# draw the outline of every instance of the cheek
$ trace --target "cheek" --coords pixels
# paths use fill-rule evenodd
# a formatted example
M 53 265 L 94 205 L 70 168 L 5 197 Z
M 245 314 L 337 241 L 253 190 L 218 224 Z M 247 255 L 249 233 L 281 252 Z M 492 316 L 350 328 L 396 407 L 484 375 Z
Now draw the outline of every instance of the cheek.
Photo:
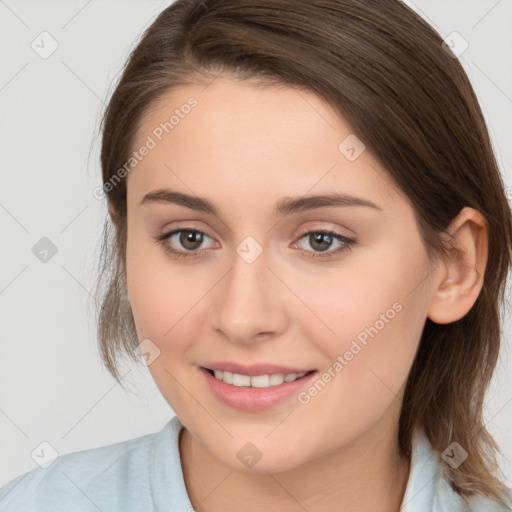
M 150 242 L 138 241 L 134 238 L 133 243 L 127 242 L 127 289 L 139 339 L 149 338 L 163 350 L 179 351 L 186 338 L 185 334 L 190 335 L 190 319 L 194 317 L 195 312 L 194 308 L 208 289 L 205 283 L 204 274 L 187 272 L 182 266 L 171 263 L 161 247 Z
M 153 248 L 150 243 L 137 243 L 134 238 L 134 243 L 127 246 L 127 288 L 139 341 L 146 344 L 152 354 L 151 362 L 148 366 L 148 370 L 164 398 L 174 411 L 180 411 L 180 417 L 186 417 L 186 406 L 190 399 L 183 387 L 189 378 L 187 374 L 190 347 L 200 336 L 199 329 L 204 323 L 197 321 L 198 315 L 204 315 L 204 304 L 201 300 L 211 286 L 205 279 L 205 273 L 184 271 L 184 267 L 170 263 L 160 247 Z
M 421 275 L 428 270 L 422 266 L 424 262 L 421 247 L 410 244 L 406 259 L 393 250 L 395 244 L 366 258 L 361 257 L 338 269 L 333 269 L 328 278 L 309 281 L 308 307 L 316 314 L 306 335 L 308 339 L 316 340 L 317 347 L 326 357 L 326 379 L 337 382 L 331 388 L 340 396 L 374 401 L 387 400 L 398 392 L 407 377 L 415 355 L 427 313 L 426 292 L 422 286 L 417 287 Z

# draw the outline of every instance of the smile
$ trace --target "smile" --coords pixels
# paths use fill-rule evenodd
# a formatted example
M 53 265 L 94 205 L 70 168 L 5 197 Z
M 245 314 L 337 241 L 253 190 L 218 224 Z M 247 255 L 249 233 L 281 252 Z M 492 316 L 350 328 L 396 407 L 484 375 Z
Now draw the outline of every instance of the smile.
M 253 375 L 241 374 L 224 370 L 214 370 L 204 367 L 197 367 L 208 391 L 214 398 L 225 406 L 249 412 L 261 412 L 279 404 L 292 399 L 312 382 L 318 372 L 314 370 L 303 372 L 259 374 Z
M 283 384 L 285 382 L 292 382 L 304 376 L 307 372 L 283 374 L 281 373 L 252 376 L 250 376 L 226 371 L 214 370 L 209 370 L 217 379 L 222 381 L 227 384 L 241 387 L 243 386 L 248 387 L 263 388 L 275 386 Z

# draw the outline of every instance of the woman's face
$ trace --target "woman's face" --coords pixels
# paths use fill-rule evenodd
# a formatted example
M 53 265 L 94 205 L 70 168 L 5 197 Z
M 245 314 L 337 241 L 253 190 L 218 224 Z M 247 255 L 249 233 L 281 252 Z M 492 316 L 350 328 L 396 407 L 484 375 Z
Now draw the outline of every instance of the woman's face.
M 137 161 L 127 178 L 128 195 L 127 286 L 141 347 L 158 388 L 187 429 L 220 461 L 238 470 L 258 472 L 286 470 L 345 447 L 366 436 L 376 441 L 396 434 L 404 386 L 419 343 L 433 289 L 431 272 L 412 209 L 379 164 L 340 118 L 316 95 L 291 88 L 265 88 L 220 77 L 208 86 L 192 85 L 173 90 L 143 117 L 134 148 Z M 358 198 L 356 202 L 335 203 L 310 198 L 335 194 Z M 223 383 L 202 368 L 215 368 L 228 370 Z M 312 372 L 295 381 L 278 382 L 294 371 Z M 171 192 L 190 196 L 185 205 L 172 201 Z M 145 195 L 165 189 L 170 192 L 153 201 Z M 167 251 L 165 247 L 188 253 L 185 259 Z M 199 196 L 213 206 L 215 214 L 198 201 Z M 158 244 L 157 237 L 179 230 L 174 234 Z

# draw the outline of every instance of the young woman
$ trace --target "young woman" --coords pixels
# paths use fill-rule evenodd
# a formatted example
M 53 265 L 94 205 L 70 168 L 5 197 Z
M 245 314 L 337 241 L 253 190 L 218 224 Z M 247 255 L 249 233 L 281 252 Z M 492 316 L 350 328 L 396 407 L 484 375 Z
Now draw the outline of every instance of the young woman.
M 455 55 L 430 26 L 399 0 L 191 0 L 174 2 L 157 17 L 131 55 L 105 113 L 101 159 L 104 189 L 114 232 L 106 228 L 99 284 L 99 343 L 105 364 L 119 382 L 119 356 L 142 357 L 162 394 L 176 414 L 160 432 L 116 444 L 61 456 L 50 466 L 21 475 L 0 490 L 0 510 L 244 511 L 512 511 L 512 494 L 497 474 L 496 446 L 482 419 L 484 396 L 498 358 L 500 343 L 500 308 L 510 263 L 512 232 L 511 213 L 481 110 L 467 77 Z

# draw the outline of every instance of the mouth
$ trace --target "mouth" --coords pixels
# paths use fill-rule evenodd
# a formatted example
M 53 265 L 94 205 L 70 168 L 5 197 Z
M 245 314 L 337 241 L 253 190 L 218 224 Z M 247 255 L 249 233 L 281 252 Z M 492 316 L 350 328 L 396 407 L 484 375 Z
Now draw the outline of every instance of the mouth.
M 211 396 L 223 405 L 232 408 L 248 412 L 261 412 L 294 398 L 298 401 L 298 394 L 313 381 L 318 371 L 314 370 L 302 372 L 260 374 L 260 371 L 251 371 L 254 375 L 241 374 L 198 366 L 197 368 Z
M 207 371 L 212 376 L 223 383 L 237 387 L 268 388 L 270 387 L 279 386 L 286 382 L 294 382 L 316 372 L 316 370 L 312 370 L 298 373 L 293 372 L 289 373 L 276 373 L 257 375 L 248 375 L 219 370 L 215 370 L 202 367 L 202 369 Z

